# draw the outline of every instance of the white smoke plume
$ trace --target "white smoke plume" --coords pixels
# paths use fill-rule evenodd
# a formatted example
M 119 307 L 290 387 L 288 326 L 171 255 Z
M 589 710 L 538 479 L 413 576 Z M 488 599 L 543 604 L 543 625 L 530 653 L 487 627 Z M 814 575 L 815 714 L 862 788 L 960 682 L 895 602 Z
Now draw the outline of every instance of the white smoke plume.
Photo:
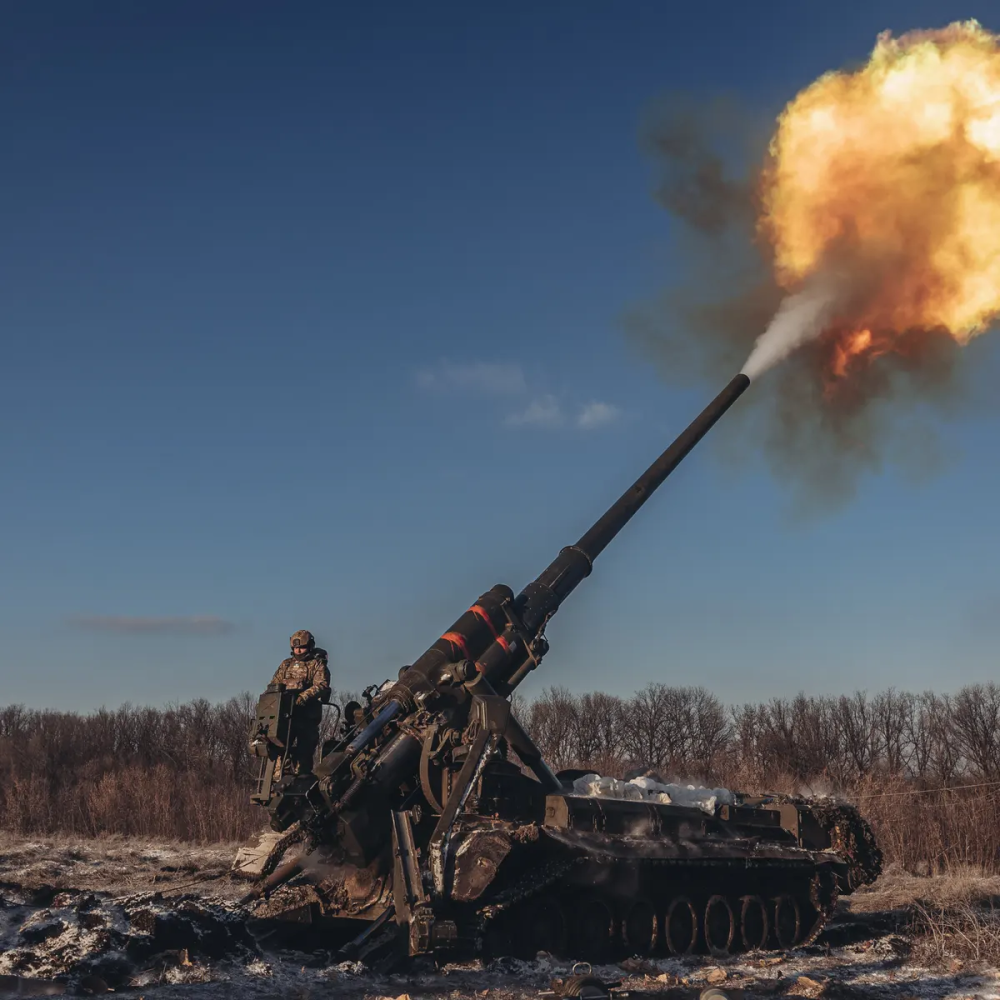
M 818 275 L 797 292 L 785 298 L 765 331 L 757 340 L 741 371 L 752 380 L 781 361 L 801 345 L 819 336 L 827 326 L 842 298 L 845 288 L 844 280 L 828 273 Z

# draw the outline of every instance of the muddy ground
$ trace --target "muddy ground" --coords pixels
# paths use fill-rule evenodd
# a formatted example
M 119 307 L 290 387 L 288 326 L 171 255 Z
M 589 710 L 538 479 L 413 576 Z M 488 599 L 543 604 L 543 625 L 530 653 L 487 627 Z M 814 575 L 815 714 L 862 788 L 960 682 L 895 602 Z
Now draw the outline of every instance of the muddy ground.
M 554 977 L 570 974 L 570 966 L 543 956 L 529 964 L 506 959 L 486 966 L 475 963 L 412 971 L 409 975 L 377 975 L 354 963 L 334 964 L 325 951 L 277 950 L 252 935 L 235 902 L 246 890 L 246 882 L 228 875 L 236 846 L 189 847 L 131 840 L 33 839 L 0 834 L 0 995 L 89 995 L 113 988 L 116 994 L 165 1000 L 172 998 L 349 998 L 401 997 L 461 1000 L 521 1000 L 538 997 Z M 845 901 L 817 944 L 784 957 L 765 952 L 722 961 L 700 958 L 626 962 L 593 970 L 605 980 L 619 982 L 632 1000 L 678 1000 L 696 997 L 707 984 L 719 986 L 735 998 L 791 996 L 895 1000 L 914 998 L 1000 998 L 1000 975 L 987 963 L 956 959 L 930 962 L 909 931 L 910 914 L 901 904 L 903 896 L 877 884 L 874 891 Z

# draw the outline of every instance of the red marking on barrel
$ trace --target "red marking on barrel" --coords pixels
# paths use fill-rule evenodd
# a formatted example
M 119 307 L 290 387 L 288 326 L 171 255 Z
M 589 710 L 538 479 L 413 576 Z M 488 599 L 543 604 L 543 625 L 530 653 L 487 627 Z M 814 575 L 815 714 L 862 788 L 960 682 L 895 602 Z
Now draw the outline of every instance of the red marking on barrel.
M 457 632 L 449 632 L 440 637 L 444 640 L 461 649 L 467 658 L 471 658 L 470 657 L 464 636 Z
M 478 604 L 471 607 L 469 611 L 473 613 L 487 624 L 495 639 L 499 638 L 497 631 L 491 619 L 485 609 Z
M 497 641 L 502 648 L 503 648 L 505 652 L 509 652 L 510 644 L 502 635 L 497 636 Z

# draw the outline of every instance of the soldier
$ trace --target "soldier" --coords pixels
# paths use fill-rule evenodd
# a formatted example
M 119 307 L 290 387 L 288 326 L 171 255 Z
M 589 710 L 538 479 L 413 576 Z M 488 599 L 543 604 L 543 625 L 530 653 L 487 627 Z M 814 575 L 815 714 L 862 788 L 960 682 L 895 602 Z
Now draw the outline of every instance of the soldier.
M 364 714 L 362 707 L 359 702 L 352 700 L 344 706 L 341 732 L 343 739 L 352 731 L 363 722 Z
M 329 702 L 331 692 L 327 650 L 316 647 L 313 635 L 308 630 L 298 630 L 290 638 L 292 656 L 280 663 L 271 682 L 284 684 L 286 689 L 298 691 L 292 716 L 291 745 L 289 749 L 289 771 L 297 774 L 311 769 L 316 748 L 319 742 L 323 703 Z

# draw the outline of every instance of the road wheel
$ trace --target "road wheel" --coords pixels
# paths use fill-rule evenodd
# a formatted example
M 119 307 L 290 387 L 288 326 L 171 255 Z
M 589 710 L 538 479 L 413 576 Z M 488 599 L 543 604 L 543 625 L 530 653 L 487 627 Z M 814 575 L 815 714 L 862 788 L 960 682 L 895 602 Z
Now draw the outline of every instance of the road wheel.
M 615 939 L 615 920 L 611 909 L 605 901 L 598 897 L 591 897 L 583 900 L 575 915 L 572 951 L 582 959 L 594 964 L 604 963 L 609 959 Z
M 623 935 L 626 948 L 630 954 L 645 955 L 652 953 L 658 944 L 659 930 L 659 923 L 655 908 L 649 900 L 639 898 L 630 907 L 623 921 Z
M 561 958 L 567 957 L 569 929 L 565 912 L 557 899 L 549 896 L 526 904 L 517 919 L 518 932 L 522 945 L 521 950 L 527 958 L 533 959 L 540 950 Z
M 686 955 L 692 951 L 696 943 L 698 935 L 698 917 L 693 905 L 688 897 L 678 896 L 671 901 L 664 918 L 664 931 L 665 943 L 670 954 L 675 955 Z
M 740 918 L 740 934 L 743 946 L 748 951 L 764 949 L 767 944 L 769 929 L 769 924 L 766 905 L 759 896 L 748 895 L 741 897 Z
M 801 931 L 801 917 L 799 905 L 793 895 L 783 894 L 774 898 L 774 933 L 777 946 L 782 949 L 792 948 L 798 941 Z
M 714 956 L 721 957 L 728 956 L 736 930 L 734 914 L 731 905 L 724 895 L 714 895 L 707 902 L 704 913 L 704 935 L 706 946 Z

